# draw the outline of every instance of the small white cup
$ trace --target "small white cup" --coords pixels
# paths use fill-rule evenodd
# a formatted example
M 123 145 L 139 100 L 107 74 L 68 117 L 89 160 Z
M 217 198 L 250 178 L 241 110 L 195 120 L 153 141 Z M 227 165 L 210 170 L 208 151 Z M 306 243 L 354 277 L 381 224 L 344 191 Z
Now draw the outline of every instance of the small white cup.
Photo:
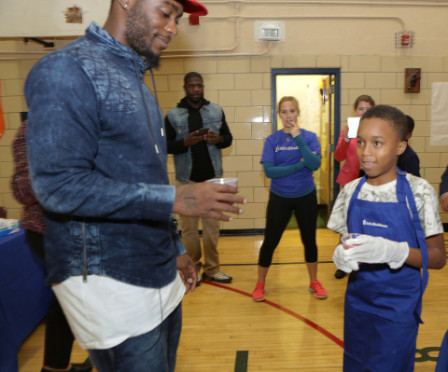
M 351 239 L 353 239 L 361 235 L 362 234 L 356 233 L 347 233 L 343 235 L 342 235 L 340 240 L 343 245 L 344 249 L 349 249 L 353 247 L 353 245 L 350 245 L 346 244 L 346 240 Z
M 238 178 L 216 178 L 208 180 L 205 182 L 209 182 L 224 185 L 222 184 L 227 184 L 235 186 L 237 186 Z

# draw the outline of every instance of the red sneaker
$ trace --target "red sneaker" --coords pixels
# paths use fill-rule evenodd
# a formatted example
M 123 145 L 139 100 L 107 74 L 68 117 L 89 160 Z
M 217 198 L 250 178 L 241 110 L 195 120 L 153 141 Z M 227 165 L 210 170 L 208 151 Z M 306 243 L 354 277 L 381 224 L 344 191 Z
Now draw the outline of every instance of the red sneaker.
M 265 300 L 264 293 L 264 286 L 265 286 L 263 282 L 257 282 L 256 286 L 252 294 L 252 299 L 257 302 L 260 302 Z
M 326 291 L 321 284 L 316 278 L 310 285 L 309 288 L 310 291 L 313 292 L 315 297 L 319 299 L 326 299 L 327 297 L 327 293 Z

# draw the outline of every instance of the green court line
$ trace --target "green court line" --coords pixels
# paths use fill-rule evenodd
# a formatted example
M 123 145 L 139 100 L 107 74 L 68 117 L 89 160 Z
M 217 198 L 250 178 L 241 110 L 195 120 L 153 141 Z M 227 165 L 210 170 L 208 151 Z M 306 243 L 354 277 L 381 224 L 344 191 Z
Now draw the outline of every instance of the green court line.
M 235 363 L 235 367 L 234 371 L 237 372 L 247 372 L 248 356 L 248 351 L 237 351 L 236 356 Z

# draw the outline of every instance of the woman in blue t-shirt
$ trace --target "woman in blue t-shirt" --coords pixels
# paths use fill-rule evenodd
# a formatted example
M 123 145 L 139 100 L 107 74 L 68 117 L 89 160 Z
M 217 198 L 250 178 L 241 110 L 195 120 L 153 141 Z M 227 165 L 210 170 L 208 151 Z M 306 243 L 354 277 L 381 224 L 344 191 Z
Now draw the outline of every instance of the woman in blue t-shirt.
M 316 191 L 313 176 L 313 171 L 317 170 L 321 164 L 320 145 L 317 137 L 314 133 L 298 127 L 297 119 L 300 112 L 298 102 L 294 97 L 286 96 L 279 101 L 278 112 L 284 128 L 271 134 L 266 140 L 261 161 L 266 176 L 271 178 L 270 194 L 267 209 L 265 236 L 260 252 L 258 266 L 258 280 L 252 295 L 253 301 L 264 301 L 264 290 L 266 276 L 272 261 L 272 256 L 294 211 L 305 249 L 305 259 L 310 280 L 309 290 L 319 299 L 325 299 L 327 295 L 326 291 L 317 279 L 317 247 L 316 243 L 317 203 Z

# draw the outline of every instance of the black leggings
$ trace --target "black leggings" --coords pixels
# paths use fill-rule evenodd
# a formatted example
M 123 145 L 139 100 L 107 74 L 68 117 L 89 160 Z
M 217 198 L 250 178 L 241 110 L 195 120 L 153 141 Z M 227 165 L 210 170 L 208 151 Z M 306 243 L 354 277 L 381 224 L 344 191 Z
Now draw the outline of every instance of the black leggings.
M 44 365 L 51 368 L 58 369 L 65 369 L 69 365 L 74 338 L 70 328 L 65 317 L 62 309 L 54 293 L 48 309 L 46 320 L 45 345 L 44 350 Z M 39 257 L 44 258 L 44 250 L 43 235 L 29 230 L 25 230 L 26 241 L 33 252 Z
M 316 192 L 314 189 L 312 192 L 304 196 L 296 198 L 287 198 L 281 197 L 271 192 L 267 208 L 265 236 L 260 252 L 258 264 L 263 267 L 268 267 L 271 265 L 273 254 L 291 217 L 293 211 L 301 234 L 301 239 L 305 249 L 305 261 L 310 264 L 317 261 L 316 229 L 317 225 L 317 201 Z

